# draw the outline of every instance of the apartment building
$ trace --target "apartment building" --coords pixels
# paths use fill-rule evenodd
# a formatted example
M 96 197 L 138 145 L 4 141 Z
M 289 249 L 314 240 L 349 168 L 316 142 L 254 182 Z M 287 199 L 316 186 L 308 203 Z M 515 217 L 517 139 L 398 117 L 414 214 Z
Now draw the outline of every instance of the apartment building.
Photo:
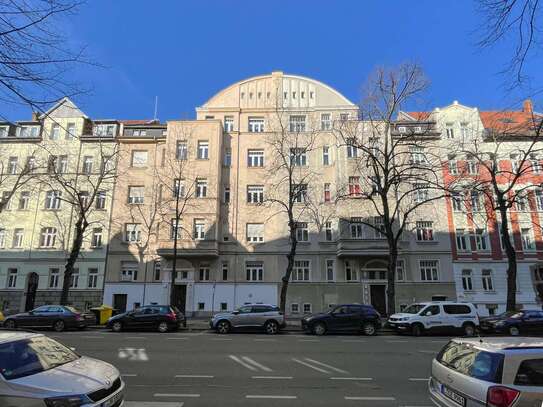
M 64 269 L 74 235 L 74 207 L 67 200 L 66 192 L 53 179 L 61 179 L 80 192 L 80 199 L 90 199 L 86 185 L 94 182 L 105 157 L 113 157 L 115 148 L 114 140 L 118 125 L 112 121 L 92 121 L 66 97 L 42 115 L 34 114 L 32 120 L 14 123 L 0 122 L 0 160 L 2 164 L 2 181 L 0 188 L 5 206 L 0 215 L 0 297 L 2 309 L 15 312 L 27 310 L 39 305 L 59 302 Z M 107 248 L 113 181 L 109 180 L 101 184 L 102 188 L 94 198 L 89 216 L 90 225 L 85 236 L 82 250 L 71 279 L 70 302 L 81 309 L 101 304 Z M 22 186 L 11 195 L 14 184 L 27 169 L 29 170 Z

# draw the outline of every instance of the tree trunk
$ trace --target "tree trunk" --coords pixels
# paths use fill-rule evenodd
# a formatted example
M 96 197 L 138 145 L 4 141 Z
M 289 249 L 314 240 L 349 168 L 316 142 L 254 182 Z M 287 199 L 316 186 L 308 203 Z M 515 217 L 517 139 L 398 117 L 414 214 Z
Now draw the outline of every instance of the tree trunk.
M 507 220 L 507 208 L 500 204 L 499 210 L 501 223 L 500 228 L 501 228 L 502 242 L 508 260 L 507 279 L 507 288 L 506 311 L 516 311 L 516 293 L 517 289 L 516 284 L 517 268 L 516 251 L 511 241 L 509 228 Z
M 398 254 L 397 248 L 395 244 L 389 242 L 389 259 L 387 267 L 387 312 L 388 316 L 389 316 L 395 313 L 395 280 L 396 266 Z
M 289 221 L 290 237 L 290 249 L 287 255 L 287 266 L 285 274 L 282 278 L 281 290 L 280 295 L 280 309 L 283 314 L 286 314 L 286 306 L 287 292 L 290 279 L 294 265 L 294 261 L 296 253 L 297 244 L 296 235 L 296 223 L 292 220 Z
M 72 274 L 73 274 L 74 266 L 79 256 L 81 249 L 83 241 L 84 234 L 88 226 L 88 222 L 81 216 L 80 216 L 75 225 L 75 235 L 71 251 L 67 261 L 65 267 L 62 290 L 60 301 L 60 305 L 69 305 L 68 298 L 69 291 Z
M 174 240 L 173 255 L 171 276 L 170 287 L 170 304 L 168 305 L 174 306 L 176 301 L 175 288 L 176 269 L 177 259 L 178 232 L 178 228 L 180 217 L 179 210 L 179 206 L 180 196 L 179 191 L 176 194 L 175 225 L 174 236 Z

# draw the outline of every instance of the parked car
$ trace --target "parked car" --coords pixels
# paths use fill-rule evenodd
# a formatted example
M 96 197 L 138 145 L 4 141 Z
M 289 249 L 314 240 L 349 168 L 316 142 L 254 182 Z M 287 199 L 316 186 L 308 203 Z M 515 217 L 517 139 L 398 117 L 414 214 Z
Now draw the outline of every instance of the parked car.
M 496 407 L 530 407 L 541 406 L 543 398 L 543 341 L 520 337 L 512 338 L 453 339 L 442 349 L 432 363 L 432 371 L 429 383 L 430 398 L 438 407 L 481 407 L 485 406 Z
M 460 332 L 467 336 L 473 336 L 476 332 L 479 325 L 479 319 L 476 308 L 473 304 L 445 301 L 431 302 L 416 303 L 407 307 L 403 312 L 391 315 L 388 320 L 389 326 L 399 332 L 404 332 L 411 333 L 415 336 L 420 336 L 426 332 L 439 333 Z
M 380 315 L 371 305 L 351 304 L 343 304 L 335 307 L 329 311 L 324 313 L 312 314 L 301 319 L 302 330 L 318 335 L 323 335 L 328 332 L 361 332 L 367 335 L 375 335 L 377 331 L 381 326 Z
M 44 305 L 28 312 L 10 315 L 4 321 L 3 326 L 10 329 L 27 327 L 30 328 L 51 328 L 58 332 L 68 329 L 83 329 L 94 322 L 95 318 L 93 314 L 83 313 L 70 306 L 52 305 Z
M 123 330 L 157 330 L 162 333 L 172 330 L 176 330 L 185 324 L 185 316 L 176 307 L 165 305 L 146 305 L 135 310 L 119 314 L 112 317 L 108 320 L 106 326 L 115 332 L 119 332 Z
M 488 333 L 493 333 L 508 334 L 513 336 L 517 336 L 522 334 L 543 335 L 543 311 L 537 310 L 524 310 L 516 312 L 506 312 L 499 315 L 483 318 L 481 320 L 480 326 L 482 331 Z
M 0 330 L 0 406 L 42 407 L 83 406 L 94 407 L 98 406 L 119 407 L 123 404 L 125 386 L 117 369 L 113 366 L 97 359 L 81 356 L 58 342 L 41 334 L 20 331 Z
M 226 334 L 235 329 L 262 329 L 268 334 L 277 334 L 280 330 L 286 326 L 284 316 L 277 306 L 265 304 L 249 304 L 243 306 L 232 312 L 221 313 L 214 315 L 210 321 L 210 327 L 221 334 Z

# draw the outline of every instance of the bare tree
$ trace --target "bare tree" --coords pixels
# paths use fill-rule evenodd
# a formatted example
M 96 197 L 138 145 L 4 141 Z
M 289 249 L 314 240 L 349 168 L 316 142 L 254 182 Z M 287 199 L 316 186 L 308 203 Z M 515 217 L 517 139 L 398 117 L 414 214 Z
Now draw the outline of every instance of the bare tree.
M 3 210 L 10 204 L 17 191 L 32 181 L 37 179 L 36 175 L 37 169 L 37 163 L 33 160 L 23 163 L 19 163 L 19 157 L 13 157 L 6 155 L 0 158 L 0 189 L 4 190 L 0 200 L 0 214 L 2 214 Z M 30 157 L 34 157 L 33 153 Z

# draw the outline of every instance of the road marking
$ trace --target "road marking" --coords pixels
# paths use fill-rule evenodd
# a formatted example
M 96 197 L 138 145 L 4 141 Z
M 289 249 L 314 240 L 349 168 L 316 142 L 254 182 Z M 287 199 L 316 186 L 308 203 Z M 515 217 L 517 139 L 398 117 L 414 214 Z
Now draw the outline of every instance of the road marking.
M 273 370 L 261 364 L 246 356 L 243 356 L 242 359 L 246 362 L 262 370 L 267 372 L 271 372 Z
M 294 378 L 291 376 L 252 376 L 252 379 L 261 379 L 280 380 L 290 380 Z
M 324 363 L 309 358 L 305 358 L 305 360 L 310 362 L 324 367 L 330 369 L 339 373 L 344 373 L 344 374 L 348 373 L 347 371 L 340 369 Z
M 123 407 L 181 407 L 185 406 L 183 402 L 158 402 L 138 401 L 124 401 Z
M 407 343 L 410 341 L 404 340 L 387 340 L 384 342 L 391 343 Z
M 298 342 L 320 342 L 319 340 L 315 339 L 299 339 Z
M 440 351 L 426 350 L 420 350 L 417 352 L 423 353 L 432 354 L 436 354 Z
M 297 363 L 301 364 L 305 366 L 320 372 L 323 373 L 331 373 L 328 371 L 314 366 L 308 363 L 298 359 L 293 358 L 292 360 Z
M 409 378 L 409 381 L 422 381 L 426 382 L 430 379 L 428 378 Z
M 372 378 L 354 377 L 330 377 L 330 380 L 343 380 L 362 381 L 371 381 L 374 379 Z
M 214 376 L 212 375 L 175 375 L 176 378 L 214 378 Z
M 252 371 L 256 371 L 257 369 L 254 367 L 248 364 L 239 358 L 233 355 L 229 355 L 229 358 L 240 364 L 245 367 Z
M 128 336 L 124 337 L 124 339 L 147 339 L 147 337 L 139 336 Z
M 278 340 L 274 339 L 254 339 L 254 341 L 269 342 L 275 342 Z
M 363 340 L 343 340 L 340 342 L 355 343 L 364 343 L 368 341 Z
M 274 395 L 246 395 L 245 398 L 250 399 L 297 399 L 297 396 L 292 396 Z
M 232 339 L 230 338 L 211 338 L 211 340 L 218 341 L 232 341 Z
M 90 335 L 83 335 L 79 336 L 79 338 L 94 339 L 104 339 L 105 337 L 106 336 Z
M 122 377 L 136 377 L 139 375 L 135 374 L 121 374 Z
M 165 339 L 169 340 L 187 340 L 190 338 L 186 337 L 169 337 Z
M 345 400 L 362 401 L 393 401 L 396 399 L 393 397 L 368 397 L 350 396 L 345 396 L 344 398 Z
M 173 397 L 192 398 L 196 398 L 200 397 L 200 394 L 190 394 L 170 393 L 156 393 L 152 396 L 159 398 L 162 397 L 175 398 Z

